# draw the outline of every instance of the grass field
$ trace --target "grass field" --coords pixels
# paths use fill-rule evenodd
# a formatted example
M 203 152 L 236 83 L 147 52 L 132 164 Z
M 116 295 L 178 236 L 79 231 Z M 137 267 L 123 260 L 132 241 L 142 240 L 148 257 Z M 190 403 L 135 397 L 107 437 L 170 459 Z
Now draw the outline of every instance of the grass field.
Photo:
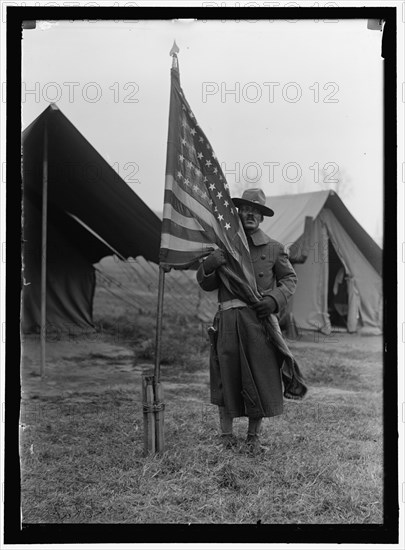
M 162 379 L 166 401 L 165 420 L 166 449 L 163 455 L 144 457 L 141 393 L 141 374 L 153 364 L 154 316 L 149 312 L 133 309 L 99 288 L 94 302 L 98 334 L 75 333 L 61 334 L 48 342 L 47 378 L 39 378 L 39 339 L 35 336 L 26 337 L 23 344 L 21 428 L 22 516 L 26 523 L 283 523 L 382 523 L 382 337 L 341 334 L 326 336 L 307 333 L 290 343 L 310 386 L 308 397 L 301 403 L 286 401 L 284 415 L 264 421 L 262 438 L 268 449 L 262 456 L 250 456 L 244 452 L 243 443 L 247 426 L 247 419 L 238 419 L 234 426 L 240 445 L 236 450 L 223 450 L 218 441 L 217 409 L 209 403 L 208 344 L 204 326 L 193 317 L 166 313 L 164 320 L 162 362 Z

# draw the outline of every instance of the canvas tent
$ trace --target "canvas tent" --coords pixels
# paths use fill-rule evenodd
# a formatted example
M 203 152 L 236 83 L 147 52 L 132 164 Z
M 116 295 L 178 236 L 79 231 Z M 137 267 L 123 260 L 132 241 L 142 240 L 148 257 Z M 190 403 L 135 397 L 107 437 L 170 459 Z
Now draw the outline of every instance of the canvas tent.
M 306 244 L 308 255 L 303 263 L 295 263 L 294 267 L 298 277 L 297 289 L 288 307 L 288 312 L 292 313 L 298 328 L 318 330 L 329 334 L 332 325 L 343 326 L 351 333 L 363 327 L 378 332 L 382 329 L 382 250 L 353 217 L 335 192 L 327 190 L 316 192 L 271 197 L 267 198 L 266 204 L 275 211 L 274 217 L 266 217 L 261 227 L 269 236 L 281 242 L 289 248 L 291 261 L 301 260 L 304 243 L 304 228 L 306 216 L 312 218 Z
M 37 331 L 40 325 L 41 285 L 42 190 L 45 128 L 47 132 L 48 186 L 47 237 L 47 268 L 46 313 L 48 325 L 59 328 L 72 325 L 92 328 L 92 307 L 95 284 L 94 263 L 115 252 L 125 258 L 141 255 L 147 260 L 158 262 L 161 226 L 161 221 L 120 177 L 55 105 L 51 105 L 23 131 L 22 139 L 23 153 L 23 260 L 22 327 L 24 332 Z

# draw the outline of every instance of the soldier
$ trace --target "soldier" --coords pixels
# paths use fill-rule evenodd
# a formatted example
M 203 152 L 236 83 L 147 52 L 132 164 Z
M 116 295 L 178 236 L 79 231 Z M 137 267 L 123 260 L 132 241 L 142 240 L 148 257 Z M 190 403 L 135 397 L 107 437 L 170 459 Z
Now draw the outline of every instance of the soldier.
M 248 242 L 258 290 L 262 297 L 261 301 L 251 306 L 241 301 L 224 286 L 216 270 L 227 262 L 224 252 L 218 249 L 211 253 L 202 263 L 197 272 L 197 279 L 200 286 L 207 291 L 218 289 L 219 308 L 214 320 L 215 338 L 216 345 L 211 347 L 210 366 L 210 380 L 211 402 L 219 407 L 221 440 L 226 448 L 233 448 L 237 442 L 232 430 L 234 417 L 248 416 L 249 421 L 246 441 L 247 451 L 255 453 L 262 451 L 259 436 L 263 417 L 270 417 L 282 414 L 283 408 L 283 392 L 281 370 L 283 357 L 279 350 L 266 339 L 261 322 L 262 318 L 279 313 L 296 290 L 297 278 L 284 246 L 266 235 L 259 227 L 265 216 L 273 216 L 274 212 L 265 205 L 266 199 L 264 193 L 260 188 L 245 190 L 242 197 L 232 199 L 238 211 Z

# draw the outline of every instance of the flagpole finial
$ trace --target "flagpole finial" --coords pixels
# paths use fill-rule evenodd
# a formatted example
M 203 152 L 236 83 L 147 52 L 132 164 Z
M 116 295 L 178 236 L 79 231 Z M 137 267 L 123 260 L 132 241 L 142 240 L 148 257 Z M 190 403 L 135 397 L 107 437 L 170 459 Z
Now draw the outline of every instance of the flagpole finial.
M 172 61 L 172 68 L 178 68 L 178 66 L 177 53 L 180 51 L 178 46 L 177 45 L 175 40 L 174 39 L 173 45 L 170 51 L 169 55 L 172 56 L 173 60 Z
M 170 56 L 174 56 L 175 55 L 180 51 L 178 46 L 177 45 L 175 40 L 174 39 L 173 45 L 170 51 Z

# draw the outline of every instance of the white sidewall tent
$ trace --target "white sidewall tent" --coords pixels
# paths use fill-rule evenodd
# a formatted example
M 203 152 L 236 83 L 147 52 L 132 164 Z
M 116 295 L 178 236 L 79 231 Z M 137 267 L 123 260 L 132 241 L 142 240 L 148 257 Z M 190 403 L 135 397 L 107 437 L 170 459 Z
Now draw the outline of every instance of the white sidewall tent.
M 363 327 L 370 328 L 380 331 L 382 326 L 382 281 L 381 277 L 368 261 L 343 227 L 331 211 L 325 207 L 319 214 L 313 223 L 310 242 L 315 244 L 310 250 L 307 260 L 302 264 L 294 264 L 299 283 L 290 308 L 293 314 L 296 324 L 301 328 L 330 332 L 331 328 L 328 310 L 328 291 L 330 263 L 328 240 L 330 240 L 338 256 L 344 267 L 346 275 L 348 298 L 347 328 L 349 332 L 354 332 Z
M 267 204 L 275 211 L 274 218 L 266 218 L 261 227 L 267 234 L 287 246 L 298 277 L 298 284 L 296 292 L 288 306 L 288 313 L 292 313 L 297 327 L 329 333 L 332 329 L 330 317 L 331 305 L 331 276 L 336 274 L 333 263 L 338 261 L 343 266 L 347 297 L 346 327 L 349 332 L 366 331 L 381 333 L 382 327 L 382 251 L 349 212 L 335 192 L 331 191 L 318 192 L 267 198 Z M 296 263 L 294 259 L 300 255 L 303 247 L 305 219 L 309 215 L 312 219 L 309 235 L 306 235 L 308 254 L 303 263 Z M 331 244 L 336 254 L 331 255 Z

